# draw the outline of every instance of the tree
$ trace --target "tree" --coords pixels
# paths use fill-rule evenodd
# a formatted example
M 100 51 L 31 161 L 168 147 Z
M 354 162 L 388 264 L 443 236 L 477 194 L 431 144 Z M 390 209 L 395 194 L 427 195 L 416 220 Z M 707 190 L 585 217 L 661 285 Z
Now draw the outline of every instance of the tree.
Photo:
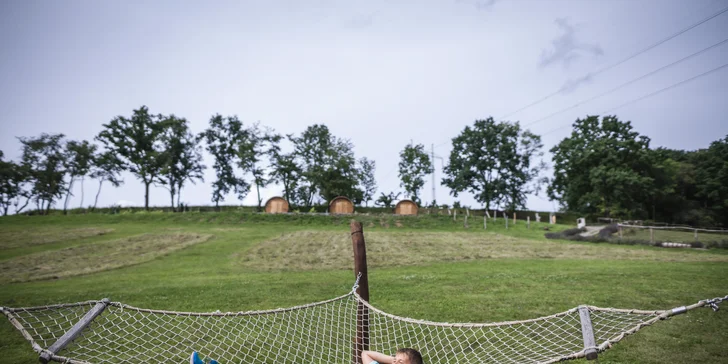
M 564 139 L 552 149 L 554 165 L 554 178 L 546 191 L 552 199 L 558 200 L 566 209 L 587 213 L 600 213 L 606 216 L 619 215 L 629 218 L 645 215 L 645 206 L 654 194 L 654 178 L 650 175 L 652 170 L 649 146 L 650 139 L 634 131 L 629 121 L 625 122 L 621 121 L 615 116 L 604 116 L 600 121 L 598 116 L 588 116 L 574 122 L 571 136 Z
M 226 117 L 217 114 L 212 116 L 209 122 L 209 127 L 200 136 L 205 140 L 207 145 L 206 149 L 214 158 L 213 168 L 216 173 L 216 180 L 213 184 L 213 191 L 212 200 L 218 208 L 219 202 L 224 200 L 224 195 L 233 190 L 237 195 L 240 201 L 246 196 L 250 189 L 250 184 L 242 178 L 236 176 L 234 168 L 236 161 L 238 143 L 243 137 L 243 125 L 236 116 Z
M 376 180 L 375 179 L 374 174 L 376 167 L 375 161 L 368 159 L 364 157 L 359 160 L 360 176 L 360 181 L 361 185 L 360 188 L 363 192 L 362 200 L 367 207 L 369 201 L 373 200 L 374 197 L 377 190 Z
M 453 148 L 450 154 L 448 165 L 443 169 L 446 177 L 441 181 L 451 189 L 451 193 L 455 198 L 463 191 L 470 191 L 476 200 L 488 209 L 494 204 L 502 204 L 512 209 L 522 206 L 525 202 L 525 195 L 531 191 L 527 186 L 539 172 L 541 166 L 531 167 L 532 158 L 540 155 L 541 142 L 539 137 L 527 131 L 522 131 L 518 123 L 498 122 L 491 117 L 483 120 L 476 120 L 472 126 L 468 126 L 456 137 L 452 139 Z
M 695 176 L 696 186 L 696 196 L 702 204 L 702 207 L 714 214 L 716 222 L 720 222 L 721 225 L 728 225 L 728 135 L 723 139 L 712 142 L 708 148 L 699 152 L 699 157 L 696 158 L 696 171 Z
M 414 146 L 410 144 L 405 147 L 400 153 L 399 171 L 399 175 L 401 182 L 400 186 L 402 186 L 410 197 L 416 204 L 420 205 L 420 200 L 418 196 L 419 191 L 424 185 L 424 177 L 429 174 L 433 173 L 433 169 L 430 157 L 424 150 L 424 145 L 420 144 Z
M 111 152 L 107 152 L 96 155 L 90 177 L 99 180 L 99 186 L 95 197 L 95 201 L 92 209 L 96 208 L 103 183 L 107 181 L 115 187 L 119 187 L 124 181 L 118 177 L 123 170 L 123 163 Z
M 380 206 L 387 208 L 389 208 L 393 207 L 393 202 L 397 200 L 401 194 L 401 192 L 395 194 L 394 192 L 390 192 L 388 195 L 383 192 L 382 191 L 380 195 L 375 202 L 375 205 Z
M 70 177 L 70 181 L 67 188 L 63 211 L 65 215 L 69 198 L 72 194 L 72 190 L 75 179 L 81 176 L 81 199 L 80 206 L 83 207 L 83 201 L 84 197 L 83 192 L 83 180 L 90 170 L 93 162 L 97 146 L 89 143 L 88 141 L 84 140 L 80 142 L 71 140 L 66 143 L 65 160 L 66 164 L 65 168 Z
M 242 132 L 236 147 L 238 164 L 244 173 L 250 173 L 253 177 L 253 182 L 256 186 L 257 198 L 257 207 L 258 211 L 262 211 L 262 198 L 260 192 L 260 187 L 264 188 L 271 182 L 267 175 L 266 170 L 261 163 L 265 157 L 272 157 L 276 152 L 281 136 L 275 134 L 271 128 L 263 127 L 257 122 Z
M 7 216 L 10 205 L 15 205 L 15 213 L 21 212 L 28 204 L 30 200 L 29 194 L 25 187 L 29 177 L 28 171 L 21 165 L 15 163 L 11 160 L 5 161 L 3 159 L 4 154 L 0 150 L 0 206 L 3 210 L 3 215 Z M 25 204 L 20 206 L 21 199 L 25 199 Z
M 298 181 L 301 177 L 301 169 L 297 162 L 294 154 L 280 154 L 280 149 L 278 146 L 271 151 L 271 171 L 269 177 L 271 183 L 278 183 L 282 184 L 285 198 L 289 203 L 293 203 L 298 200 L 297 195 Z
M 317 196 L 327 201 L 337 196 L 346 196 L 356 203 L 362 202 L 364 192 L 358 188 L 360 176 L 356 168 L 356 161 L 353 150 L 353 145 L 350 141 L 333 136 L 325 125 L 314 124 L 303 131 L 300 137 L 289 137 L 294 146 L 294 153 L 297 163 L 301 169 L 301 179 L 297 190 L 298 204 L 310 208 Z
M 65 135 L 61 134 L 49 134 L 43 133 L 40 137 L 34 138 L 18 138 L 22 145 L 22 165 L 29 174 L 29 180 L 32 185 L 31 194 L 35 200 L 39 212 L 49 214 L 51 205 L 56 198 L 61 198 L 65 190 L 66 192 L 64 179 L 66 172 L 64 168 L 65 164 L 65 155 L 63 151 L 62 142 Z
M 202 157 L 200 144 L 201 138 L 195 136 L 189 131 L 188 120 L 171 115 L 163 119 L 164 127 L 164 131 L 160 137 L 163 149 L 163 153 L 161 157 L 164 161 L 164 166 L 160 173 L 156 178 L 156 181 L 166 188 L 170 193 L 172 211 L 176 211 L 175 204 L 175 197 L 177 197 L 177 206 L 179 207 L 181 195 L 181 191 L 186 181 L 191 181 L 194 185 L 194 180 L 203 180 L 203 171 L 205 167 L 202 163 Z
M 161 173 L 165 165 L 164 151 L 162 147 L 161 138 L 165 128 L 162 115 L 150 115 L 147 106 L 143 106 L 138 109 L 134 110 L 131 117 L 118 116 L 102 126 L 104 127 L 96 139 L 105 145 L 107 149 L 119 158 L 125 169 L 130 171 L 145 184 L 145 209 L 149 209 L 149 187 Z

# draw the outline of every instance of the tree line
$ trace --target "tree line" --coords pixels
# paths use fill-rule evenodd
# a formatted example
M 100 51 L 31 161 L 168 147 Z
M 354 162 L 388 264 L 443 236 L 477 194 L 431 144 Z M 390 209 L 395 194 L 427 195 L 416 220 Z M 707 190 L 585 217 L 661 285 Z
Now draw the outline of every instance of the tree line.
M 160 186 L 168 190 L 170 206 L 175 210 L 182 209 L 181 194 L 187 183 L 204 182 L 203 149 L 210 153 L 215 174 L 210 200 L 217 206 L 231 193 L 241 201 L 254 189 L 258 208 L 262 209 L 261 189 L 273 184 L 281 185 L 285 199 L 293 206 L 309 208 L 321 201 L 329 201 L 337 196 L 347 196 L 356 204 L 368 205 L 372 200 L 378 206 L 390 207 L 403 193 L 395 191 L 376 196 L 375 161 L 365 157 L 357 158 L 350 140 L 334 136 L 326 125 L 313 124 L 298 135 L 280 133 L 259 123 L 245 124 L 236 116 L 212 115 L 205 130 L 196 134 L 191 131 L 187 119 L 173 115 L 152 114 L 145 105 L 128 116 L 117 116 L 105 124 L 93 142 L 66 140 L 64 134 L 42 134 L 36 137 L 20 137 L 22 156 L 18 162 L 4 160 L 0 150 L 0 205 L 6 215 L 12 205 L 17 214 L 32 204 L 40 212 L 48 213 L 53 205 L 62 201 L 65 212 L 75 182 L 91 178 L 99 182 L 92 208 L 96 207 L 104 182 L 117 188 L 124 183 L 120 173 L 129 172 L 145 185 L 145 209 L 149 207 L 150 186 Z M 588 116 L 574 122 L 572 134 L 550 150 L 553 154 L 553 177 L 542 176 L 548 167 L 541 159 L 544 154 L 540 136 L 522 128 L 518 122 L 497 121 L 492 118 L 477 120 L 451 139 L 452 147 L 441 182 L 455 198 L 467 192 L 485 209 L 498 208 L 510 211 L 525 208 L 527 195 L 546 189 L 548 196 L 561 204 L 562 209 L 598 216 L 651 219 L 669 222 L 708 225 L 728 225 L 728 137 L 698 151 L 683 151 L 649 147 L 649 138 L 634 131 L 630 122 L 621 121 L 615 116 Z M 436 207 L 437 201 L 423 203 L 420 193 L 427 175 L 433 173 L 433 162 L 422 144 L 410 143 L 399 154 L 398 174 L 405 198 Z M 283 152 L 283 141 L 290 143 L 290 151 Z M 81 207 L 85 199 L 81 188 Z

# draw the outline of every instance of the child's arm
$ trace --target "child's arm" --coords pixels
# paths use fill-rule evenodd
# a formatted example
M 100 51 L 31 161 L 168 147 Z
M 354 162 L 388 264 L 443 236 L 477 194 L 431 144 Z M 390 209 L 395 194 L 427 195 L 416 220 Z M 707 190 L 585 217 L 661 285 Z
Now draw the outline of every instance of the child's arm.
M 377 352 L 373 351 L 362 351 L 362 364 L 369 364 L 375 361 L 381 364 L 393 364 L 393 357 Z

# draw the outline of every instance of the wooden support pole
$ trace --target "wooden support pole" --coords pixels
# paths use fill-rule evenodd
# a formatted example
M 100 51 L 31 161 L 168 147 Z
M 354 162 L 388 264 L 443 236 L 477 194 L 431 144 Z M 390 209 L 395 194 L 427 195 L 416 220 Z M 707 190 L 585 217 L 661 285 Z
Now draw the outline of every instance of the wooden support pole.
M 40 355 L 39 360 L 41 363 L 46 364 L 53 359 L 52 357 L 65 348 L 69 344 L 78 337 L 87 326 L 91 324 L 92 321 L 104 311 L 110 302 L 109 298 L 104 298 L 99 302 L 82 318 L 68 331 L 63 335 L 45 351 Z
M 508 229 L 508 220 L 507 216 L 505 212 L 503 212 L 503 217 L 505 221 L 505 228 Z
M 513 224 L 515 225 L 517 221 L 516 216 L 517 216 L 515 211 L 513 214 Z
M 487 211 L 485 211 L 483 219 L 483 222 L 484 230 L 487 230 L 487 213 L 488 215 Z
M 619 239 L 621 240 L 623 236 L 623 229 L 621 225 L 620 224 L 618 228 L 619 232 Z
M 654 231 L 652 227 L 650 227 L 650 241 L 653 245 L 654 243 Z
M 696 228 L 694 231 L 694 240 L 697 241 L 698 241 L 698 231 Z
M 527 229 L 530 229 L 530 216 L 527 216 Z
M 369 302 L 369 295 L 368 276 L 366 258 L 366 251 L 362 225 L 359 221 L 351 220 L 350 227 L 354 257 L 354 273 L 356 278 L 361 274 L 356 292 L 364 300 Z M 357 305 L 356 334 L 353 350 L 353 364 L 361 364 L 361 352 L 369 349 L 369 323 L 368 308 L 359 301 Z
M 598 355 L 596 348 L 596 344 L 592 328 L 592 325 L 588 308 L 584 306 L 580 306 L 578 309 L 580 317 L 585 352 L 587 360 L 592 360 L 597 359 Z

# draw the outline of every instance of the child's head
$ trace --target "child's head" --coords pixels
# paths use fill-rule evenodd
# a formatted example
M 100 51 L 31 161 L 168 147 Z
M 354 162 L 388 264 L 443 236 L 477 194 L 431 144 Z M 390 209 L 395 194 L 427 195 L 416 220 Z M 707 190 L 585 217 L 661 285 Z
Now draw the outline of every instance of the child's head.
M 404 348 L 397 350 L 395 357 L 394 364 L 423 364 L 423 360 L 421 354 L 416 350 L 409 348 Z

